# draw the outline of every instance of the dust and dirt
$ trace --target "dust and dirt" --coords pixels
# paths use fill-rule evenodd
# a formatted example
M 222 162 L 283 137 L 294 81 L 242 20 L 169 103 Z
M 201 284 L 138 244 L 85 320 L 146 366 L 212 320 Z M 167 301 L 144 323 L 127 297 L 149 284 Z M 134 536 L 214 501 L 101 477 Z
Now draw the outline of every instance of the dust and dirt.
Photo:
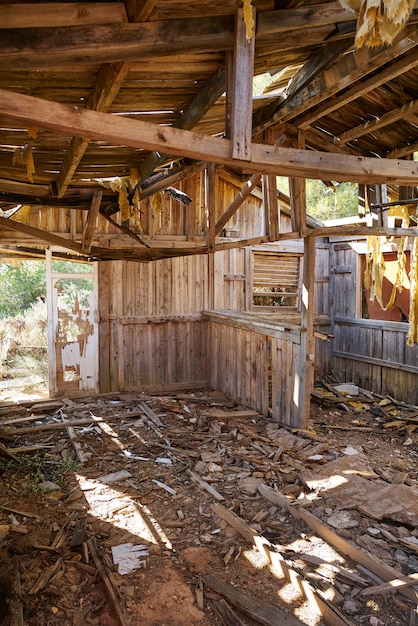
M 344 623 L 398 626 L 415 623 L 414 580 L 394 593 L 372 591 L 382 579 L 315 533 L 286 506 L 276 505 L 261 495 L 260 484 L 286 496 L 289 506 L 301 506 L 325 527 L 381 562 L 396 578 L 418 572 L 418 533 L 416 525 L 417 443 L 413 416 L 402 424 L 396 415 L 383 414 L 378 401 L 361 406 L 347 404 L 324 406 L 312 403 L 310 431 L 290 431 L 270 418 L 249 412 L 217 394 L 204 391 L 157 397 L 134 394 L 56 401 L 35 401 L 0 407 L 3 449 L 0 480 L 1 585 L 9 602 L 3 607 L 3 623 L 34 625 L 79 625 L 216 626 L 230 622 L 221 616 L 220 591 L 242 624 L 275 623 L 272 610 L 281 611 L 283 623 L 317 626 L 328 623 L 296 581 L 300 581 L 322 595 Z M 146 550 L 146 555 L 124 574 L 114 560 L 112 548 L 120 546 Z M 379 508 L 379 498 L 390 488 L 397 490 L 396 506 Z M 82 420 L 70 440 L 61 419 Z M 247 529 L 267 544 L 268 550 L 252 545 Z M 284 578 L 271 554 L 275 552 L 289 574 Z M 392 412 L 407 410 L 394 404 Z

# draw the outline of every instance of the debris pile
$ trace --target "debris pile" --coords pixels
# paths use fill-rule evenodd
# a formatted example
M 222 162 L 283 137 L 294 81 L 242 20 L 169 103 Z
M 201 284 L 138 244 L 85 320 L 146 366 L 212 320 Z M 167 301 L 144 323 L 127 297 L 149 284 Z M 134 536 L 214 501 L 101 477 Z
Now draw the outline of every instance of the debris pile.
M 209 626 L 242 624 L 331 625 L 414 626 L 418 601 L 418 491 L 416 422 L 418 409 L 351 386 L 324 385 L 315 388 L 309 431 L 290 430 L 272 419 L 235 404 L 221 394 L 205 391 L 163 396 L 116 394 L 94 398 L 53 400 L 0 406 L 0 521 L 2 584 L 11 625 L 96 624 L 100 626 L 178 624 Z

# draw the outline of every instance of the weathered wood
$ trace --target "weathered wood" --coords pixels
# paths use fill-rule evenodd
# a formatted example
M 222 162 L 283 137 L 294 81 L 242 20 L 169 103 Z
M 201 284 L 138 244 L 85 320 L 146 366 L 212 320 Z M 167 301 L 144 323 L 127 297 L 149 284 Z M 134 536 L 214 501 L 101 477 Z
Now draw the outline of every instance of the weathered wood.
M 255 39 L 255 10 L 252 6 L 252 16 L 244 18 L 244 8 L 238 7 L 236 12 L 233 65 L 233 71 L 231 107 L 231 158 L 250 161 L 251 157 L 252 115 L 252 96 L 254 65 Z M 247 23 L 250 18 L 253 24 Z
M 198 485 L 202 489 L 212 495 L 215 499 L 219 501 L 224 500 L 224 496 L 221 494 L 213 487 L 208 483 L 202 479 L 199 475 L 192 471 L 188 469 L 188 473 L 192 481 Z
M 398 108 L 381 115 L 379 119 L 374 118 L 341 134 L 337 137 L 334 138 L 334 142 L 340 145 L 344 145 L 366 134 L 372 133 L 379 129 L 394 123 L 408 115 L 413 116 L 418 110 L 418 100 L 413 100 Z
M 128 622 L 124 606 L 119 596 L 118 589 L 114 581 L 112 574 L 101 560 L 99 556 L 97 548 L 94 539 L 88 539 L 87 544 L 88 548 L 98 573 L 105 587 L 108 598 L 111 604 L 121 626 L 128 626 Z
M 216 169 L 214 163 L 208 163 L 207 170 L 206 195 L 206 244 L 209 249 L 213 247 L 215 243 L 216 227 L 215 223 L 216 217 L 216 208 L 217 204 L 216 191 L 217 186 L 216 183 Z
M 383 580 L 389 581 L 403 576 L 396 569 L 388 565 L 376 557 L 361 550 L 351 542 L 339 536 L 312 514 L 298 506 L 292 506 L 289 500 L 280 493 L 265 485 L 260 485 L 259 490 L 260 494 L 272 503 L 286 508 L 295 518 L 303 520 L 311 529 L 331 545 L 357 562 L 373 572 Z M 401 593 L 416 604 L 418 597 L 418 593 L 411 589 L 407 588 L 402 588 Z
M 60 556 L 51 566 L 46 569 L 28 591 L 28 594 L 31 595 L 35 594 L 46 586 L 51 578 L 63 567 L 63 560 Z
M 287 613 L 278 607 L 266 603 L 254 596 L 247 594 L 242 591 L 211 575 L 207 575 L 203 577 L 204 584 L 213 590 L 227 598 L 230 602 L 245 614 L 259 623 L 268 626 L 276 626 L 279 624 L 282 626 L 301 626 L 302 622 L 292 615 Z
M 124 62 L 116 64 L 103 64 L 100 69 L 86 103 L 86 107 L 93 110 L 103 111 L 107 111 L 117 94 L 129 71 L 129 64 Z M 89 140 L 75 135 L 71 140 L 70 145 L 65 155 L 63 164 L 55 183 L 57 194 L 59 198 L 63 197 L 74 174 L 89 145 Z
M 387 592 L 392 592 L 403 587 L 410 586 L 414 586 L 418 585 L 418 573 L 414 573 L 407 576 L 403 576 L 397 579 L 391 580 L 382 584 L 373 586 L 362 590 L 361 595 L 365 596 L 374 595 Z
M 42 2 L 38 3 L 0 4 L 0 29 L 51 27 L 62 27 L 86 25 L 111 24 L 126 22 L 127 18 L 123 3 L 117 2 L 89 2 L 83 3 L 83 10 L 77 3 L 67 2 Z
M 207 159 L 214 162 L 226 164 L 230 164 L 230 140 L 208 137 L 184 130 L 160 126 L 142 121 L 110 116 L 100 112 L 79 109 L 29 96 L 0 90 L 0 113 L 14 120 L 62 132 L 81 135 L 138 148 L 151 149 L 158 149 L 200 160 Z M 413 185 L 418 183 L 418 168 L 414 162 L 369 158 L 353 157 L 337 154 L 330 155 L 289 148 L 282 149 L 253 143 L 251 163 L 235 161 L 236 166 L 273 174 L 358 182 Z
M 275 112 L 270 103 L 265 111 L 261 110 L 254 115 L 253 124 L 254 132 L 260 132 L 271 125 L 290 120 L 305 113 L 305 117 L 297 123 L 300 129 L 304 129 L 319 118 L 339 108 L 344 103 L 351 101 L 375 87 L 392 79 L 418 64 L 418 50 L 413 50 L 417 45 L 412 39 L 406 38 L 390 47 L 390 51 L 382 48 L 375 51 L 368 51 L 354 52 L 340 60 L 317 76 L 300 91 L 288 99 L 278 99 Z M 413 49 L 408 58 L 403 58 L 396 62 L 395 58 Z M 390 61 L 390 66 L 380 72 L 376 72 L 377 67 L 382 66 Z M 374 72 L 374 76 L 365 80 L 359 80 Z M 330 97 L 344 90 L 343 94 L 334 98 Z M 352 89 L 348 89 L 353 83 L 357 83 Z
M 233 216 L 239 208 L 257 185 L 261 179 L 261 174 L 259 173 L 250 177 L 246 183 L 241 189 L 236 197 L 216 223 L 215 230 L 215 234 L 218 235 L 227 223 Z
M 99 213 L 103 192 L 101 191 L 95 191 L 93 194 L 91 205 L 89 210 L 84 233 L 83 232 L 83 237 L 81 247 L 82 252 L 86 253 L 90 253 L 91 249 L 92 241 L 96 225 L 97 218 Z
M 244 624 L 233 611 L 226 602 L 223 598 L 214 604 L 215 611 L 219 614 L 221 620 L 224 626 L 245 626 Z

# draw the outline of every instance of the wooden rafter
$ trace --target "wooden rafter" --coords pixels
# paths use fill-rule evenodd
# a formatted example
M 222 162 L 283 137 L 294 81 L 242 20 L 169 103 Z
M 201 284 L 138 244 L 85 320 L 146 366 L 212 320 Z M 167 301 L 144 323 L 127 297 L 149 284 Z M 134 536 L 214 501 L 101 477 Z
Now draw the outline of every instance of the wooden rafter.
M 182 113 L 178 115 L 173 124 L 173 128 L 178 128 L 186 130 L 191 130 L 196 124 L 215 103 L 225 90 L 226 80 L 224 67 L 219 67 L 209 80 L 192 100 Z M 166 154 L 162 154 L 154 151 L 150 153 L 140 165 L 141 178 L 138 184 L 139 186 L 151 175 L 155 168 L 162 164 L 168 158 Z
M 370 120 L 349 130 L 334 138 L 334 142 L 340 145 L 345 145 L 350 142 L 363 136 L 374 132 L 379 129 L 394 123 L 401 119 L 418 112 L 418 100 L 414 100 L 398 108 L 383 114 L 380 118 L 376 119 Z
M 305 114 L 297 123 L 298 127 L 304 129 L 314 121 L 365 93 L 372 88 L 406 72 L 418 64 L 418 51 L 414 39 L 408 37 L 388 48 L 380 49 L 376 51 L 359 51 L 346 55 L 335 64 L 325 70 L 292 97 L 286 99 L 280 98 L 277 103 L 276 110 L 272 113 L 272 104 L 267 108 L 256 113 L 253 120 L 253 132 L 257 133 L 272 125 L 292 120 Z M 376 70 L 390 62 L 389 67 L 377 74 Z M 396 57 L 400 57 L 412 50 L 411 54 L 395 62 Z M 370 73 L 376 73 L 370 79 L 364 80 Z M 357 83 L 353 89 L 346 91 L 353 83 Z M 335 97 L 337 93 L 345 91 L 341 96 Z
M 261 144 L 252 144 L 252 162 L 230 160 L 230 140 L 208 136 L 170 127 L 163 127 L 144 121 L 112 116 L 99 112 L 78 108 L 4 90 L 0 90 L 0 114 L 9 119 L 67 134 L 79 133 L 86 137 L 111 143 L 149 150 L 159 150 L 197 160 L 206 159 L 219 164 L 231 165 L 255 172 L 269 173 L 279 175 L 341 181 L 392 184 L 414 185 L 418 183 L 418 165 L 413 162 L 388 160 L 318 152 L 289 148 L 278 148 Z
M 115 64 L 106 64 L 101 66 L 92 89 L 90 93 L 85 107 L 94 110 L 106 112 L 116 96 L 129 71 L 129 64 L 125 62 Z M 82 158 L 87 150 L 90 140 L 79 136 L 73 136 L 63 162 L 61 170 L 56 180 L 57 196 L 62 197 L 65 193 Z
M 153 10 L 157 0 L 125 0 L 126 11 L 131 22 L 142 22 L 148 20 Z
M 0 68 L 9 69 L 12 63 L 16 69 L 32 69 L 57 66 L 74 63 L 102 63 L 133 59 L 159 54 L 186 53 L 232 49 L 234 41 L 234 20 L 232 16 L 188 18 L 152 22 L 101 24 L 97 26 L 75 26 L 59 29 L 48 27 L 30 29 L 21 32 L 17 29 L 3 29 L 0 41 Z M 257 44 L 269 43 L 276 40 L 277 35 L 289 35 L 289 46 L 302 42 L 300 35 L 314 33 L 320 28 L 332 29 L 336 24 L 352 21 L 354 15 L 335 2 L 327 4 L 284 10 L 269 11 L 259 14 L 256 32 Z
M 0 28 L 17 29 L 23 28 L 54 27 L 62 27 L 86 25 L 111 24 L 126 22 L 127 18 L 125 8 L 121 2 L 89 2 L 83 3 L 83 10 L 80 10 L 80 4 L 71 2 L 46 2 L 38 3 L 0 4 Z

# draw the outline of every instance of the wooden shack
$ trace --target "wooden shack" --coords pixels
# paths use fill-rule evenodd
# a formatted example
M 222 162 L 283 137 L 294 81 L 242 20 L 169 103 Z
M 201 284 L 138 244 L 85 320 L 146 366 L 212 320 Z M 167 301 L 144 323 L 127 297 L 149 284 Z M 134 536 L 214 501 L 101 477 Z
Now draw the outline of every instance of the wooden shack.
M 314 378 L 328 374 L 416 403 L 417 345 L 407 346 L 408 325 L 405 320 L 366 319 L 362 311 L 362 260 L 367 254 L 365 237 L 382 235 L 393 252 L 399 249 L 401 238 L 407 236 L 413 254 L 417 221 L 383 220 L 387 203 L 417 207 L 418 168 L 414 156 L 418 146 L 417 103 L 417 13 L 413 10 L 399 17 L 392 41 L 360 39 L 357 15 L 337 2 L 277 2 L 269 0 L 177 2 L 128 0 L 115 2 L 24 3 L 0 4 L 0 253 L 3 259 L 46 258 L 48 267 L 51 395 L 211 388 L 288 425 L 306 428 Z M 307 178 L 352 182 L 360 185 L 359 218 L 354 224 L 324 225 L 309 217 L 304 184 Z M 65 276 L 54 270 L 55 259 L 89 263 L 94 290 L 87 307 L 75 302 L 72 317 L 61 316 L 56 295 Z M 267 88 L 254 96 L 253 78 L 268 75 Z M 289 197 L 277 186 L 277 176 L 289 178 Z M 75 323 L 78 331 L 71 336 L 66 331 Z

